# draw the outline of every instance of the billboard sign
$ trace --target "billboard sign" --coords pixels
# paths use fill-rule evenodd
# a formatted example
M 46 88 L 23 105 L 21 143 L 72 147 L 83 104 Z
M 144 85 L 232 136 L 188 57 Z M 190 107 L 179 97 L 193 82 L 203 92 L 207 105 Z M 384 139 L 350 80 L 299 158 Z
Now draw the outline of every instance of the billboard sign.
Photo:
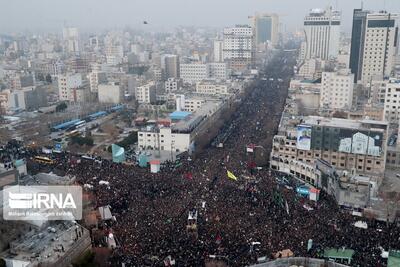
M 311 126 L 303 125 L 299 125 L 297 128 L 297 149 L 304 150 L 310 150 L 311 148 L 311 134 L 312 130 Z
M 297 187 L 296 190 L 297 193 L 304 196 L 308 196 L 310 194 L 310 190 L 309 188 L 304 186 L 299 186 L 301 187 Z
M 342 129 L 340 132 L 340 138 L 338 151 L 348 153 L 374 156 L 378 157 L 381 156 L 382 151 L 383 135 L 382 133 L 378 132 L 358 131 L 354 131 Z

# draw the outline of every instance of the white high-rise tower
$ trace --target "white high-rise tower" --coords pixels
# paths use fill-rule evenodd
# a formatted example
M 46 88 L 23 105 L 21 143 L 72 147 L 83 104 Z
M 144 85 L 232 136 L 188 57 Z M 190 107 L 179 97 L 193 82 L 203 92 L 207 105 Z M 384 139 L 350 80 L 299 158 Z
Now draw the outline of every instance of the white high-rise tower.
M 335 11 L 330 7 L 325 10 L 319 9 L 314 9 L 304 18 L 305 40 L 306 43 L 304 59 L 319 58 L 323 60 L 326 60 L 332 57 L 337 57 L 339 50 L 341 15 L 340 11 Z

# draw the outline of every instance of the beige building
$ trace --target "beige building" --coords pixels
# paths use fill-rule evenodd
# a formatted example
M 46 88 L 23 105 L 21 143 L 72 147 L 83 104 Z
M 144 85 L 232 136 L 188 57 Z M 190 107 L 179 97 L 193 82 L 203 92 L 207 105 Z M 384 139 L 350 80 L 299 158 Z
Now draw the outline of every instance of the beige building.
M 174 78 L 168 78 L 168 80 L 164 82 L 165 87 L 165 91 L 168 92 L 173 92 L 179 90 L 182 86 L 182 81 L 180 79 Z
M 68 99 L 72 102 L 79 103 L 89 102 L 91 100 L 90 95 L 89 87 L 87 86 L 83 86 L 79 88 L 72 88 L 70 91 L 70 99 Z
M 225 95 L 229 94 L 229 86 L 225 83 L 215 82 L 217 81 L 211 80 L 205 80 L 196 84 L 196 93 L 202 94 L 213 95 Z
M 385 118 L 388 122 L 398 124 L 400 119 L 400 80 L 392 79 L 386 84 L 385 101 L 384 106 L 384 110 Z
M 87 77 L 88 77 L 89 82 L 90 86 L 90 91 L 93 92 L 98 92 L 98 85 L 107 81 L 106 73 L 104 72 L 97 71 L 93 71 L 89 73 Z
M 191 63 L 189 64 L 180 64 L 180 78 L 184 81 L 182 82 L 191 83 L 195 83 L 203 80 L 209 78 L 210 74 L 210 68 L 208 64 L 198 63 Z
M 273 138 L 273 147 L 270 160 L 271 168 L 294 174 L 301 173 L 300 178 L 312 184 L 316 184 L 315 177 L 315 160 L 318 159 L 324 160 L 339 170 L 346 170 L 354 173 L 368 175 L 372 177 L 383 177 L 385 169 L 387 145 L 387 122 L 368 120 L 354 120 L 309 116 L 302 119 L 292 117 L 288 115 L 283 117 L 281 123 L 278 134 Z
M 354 74 L 351 74 L 349 69 L 343 69 L 336 72 L 323 72 L 322 74 L 321 89 L 320 108 L 335 109 L 346 110 L 351 109 L 353 100 L 354 78 Z
M 363 59 L 361 69 L 361 80 L 364 85 L 368 85 L 373 80 L 383 80 L 384 77 L 390 76 L 393 69 L 397 45 L 396 40 L 397 33 L 396 20 L 398 18 L 398 14 L 393 14 L 382 12 L 380 13 L 367 14 L 367 18 L 365 30 L 365 38 L 362 55 Z
M 206 100 L 198 98 L 191 98 L 183 100 L 185 101 L 183 111 L 194 112 L 195 112 L 202 107 Z
M 156 99 L 156 87 L 154 82 L 151 82 L 145 85 L 141 86 L 140 86 L 135 89 L 135 97 L 139 104 L 148 104 L 153 103 Z
M 74 98 L 71 95 L 71 89 L 75 88 L 79 88 L 81 87 L 83 83 L 82 79 L 82 75 L 78 73 L 74 74 L 58 75 L 58 82 L 59 100 L 64 101 L 69 101 Z
M 310 59 L 306 59 L 300 67 L 299 70 L 298 75 L 304 78 L 305 79 L 314 80 L 312 79 L 317 79 L 322 77 L 322 73 L 325 68 L 325 61 L 320 59 L 312 58 Z
M 239 25 L 229 28 L 225 28 L 223 33 L 224 39 L 223 48 L 223 52 L 224 60 L 230 63 L 230 67 L 236 71 L 240 71 L 247 68 L 253 64 L 254 64 L 255 54 L 255 50 L 253 30 L 251 26 L 245 25 Z

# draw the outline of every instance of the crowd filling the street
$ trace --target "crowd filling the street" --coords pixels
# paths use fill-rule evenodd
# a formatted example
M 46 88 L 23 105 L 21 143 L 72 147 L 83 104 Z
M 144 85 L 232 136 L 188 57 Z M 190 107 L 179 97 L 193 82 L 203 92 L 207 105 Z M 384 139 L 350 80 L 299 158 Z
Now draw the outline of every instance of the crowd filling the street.
M 300 184 L 294 177 L 270 170 L 267 166 L 257 166 L 256 151 L 264 150 L 264 156 L 268 157 L 272 144 L 272 136 L 277 130 L 280 118 L 287 93 L 285 89 L 288 85 L 292 70 L 293 58 L 282 52 L 270 62 L 264 74 L 267 79 L 259 79 L 252 85 L 248 94 L 243 96 L 242 103 L 221 130 L 216 138 L 223 136 L 223 147 L 209 146 L 200 153 L 191 155 L 183 152 L 177 160 L 164 163 L 159 173 L 150 173 L 148 168 L 117 163 L 104 159 L 95 161 L 88 159 L 76 160 L 78 156 L 64 152 L 53 155 L 54 165 L 38 164 L 28 160 L 29 166 L 35 172 L 46 170 L 74 177 L 81 186 L 88 185 L 89 190 L 95 197 L 95 208 L 109 205 L 116 220 L 109 220 L 102 227 L 116 238 L 116 245 L 109 259 L 110 266 L 162 266 L 175 262 L 175 266 L 203 266 L 208 259 L 217 259 L 230 266 L 247 266 L 256 263 L 258 258 L 265 256 L 273 259 L 279 251 L 290 249 L 295 256 L 323 258 L 324 248 L 355 250 L 351 266 L 385 266 L 386 260 L 381 257 L 382 250 L 400 249 L 400 228 L 394 224 L 368 220 L 368 229 L 357 228 L 353 224 L 360 219 L 340 209 L 332 197 L 322 192 L 318 201 L 312 201 L 299 195 L 294 188 Z M 4 151 L 19 153 L 12 143 Z M 246 151 L 248 144 L 256 144 L 253 154 Z M 29 150 L 27 158 L 34 156 L 37 152 Z M 313 240 L 312 248 L 307 247 L 309 239 Z

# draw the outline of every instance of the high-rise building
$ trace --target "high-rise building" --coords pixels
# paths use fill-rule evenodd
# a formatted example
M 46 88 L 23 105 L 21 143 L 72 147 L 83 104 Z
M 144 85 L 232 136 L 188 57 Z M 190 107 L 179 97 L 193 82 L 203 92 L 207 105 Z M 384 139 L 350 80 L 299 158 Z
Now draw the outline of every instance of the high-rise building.
M 149 83 L 142 86 L 140 86 L 135 89 L 135 97 L 139 104 L 147 104 L 154 103 L 156 99 L 156 85 L 152 82 Z
M 121 63 L 122 63 L 123 57 L 124 55 L 123 50 L 123 46 L 121 45 L 115 45 L 111 43 L 110 43 L 106 45 L 106 52 L 105 50 L 107 64 L 112 65 L 117 65 Z
M 269 42 L 271 42 L 272 46 L 276 46 L 278 44 L 279 32 L 279 18 L 277 14 L 257 14 L 251 18 L 252 24 L 254 31 L 255 40 L 255 44 L 257 45 Z
M 251 27 L 247 25 L 239 25 L 229 28 L 224 28 L 224 45 L 223 50 L 224 60 L 227 60 L 230 64 L 231 68 L 235 70 L 242 70 L 250 66 L 254 63 L 254 48 L 253 31 Z
M 66 52 L 71 53 L 75 53 L 73 54 L 79 53 L 80 49 L 79 38 L 79 33 L 77 28 L 73 27 L 67 27 L 63 29 L 63 37 L 65 44 L 65 48 Z
M 71 100 L 72 96 L 72 90 L 75 88 L 79 88 L 83 85 L 82 79 L 82 75 L 78 73 L 76 74 L 75 74 L 58 75 L 58 84 L 59 96 L 59 100 L 66 101 L 67 101 Z
M 107 81 L 107 77 L 105 72 L 103 72 L 95 70 L 95 71 L 90 72 L 87 76 L 89 81 L 90 87 L 90 91 L 93 92 L 97 92 L 99 84 L 104 83 Z
M 201 81 L 210 77 L 210 68 L 208 64 L 196 63 L 192 63 L 190 64 L 181 64 L 180 67 L 180 76 L 184 83 L 195 83 Z
M 162 64 L 161 65 L 165 75 L 165 79 L 172 78 L 179 78 L 180 75 L 179 74 L 180 69 L 179 66 L 179 56 L 177 55 L 165 55 L 160 59 L 162 60 Z
M 400 81 L 395 79 L 390 79 L 386 84 L 385 102 L 384 107 L 384 116 L 386 121 L 396 124 L 399 123 L 400 115 Z
M 228 79 L 230 74 L 228 66 L 228 64 L 223 62 L 219 63 L 217 62 L 213 62 L 215 63 L 208 63 L 209 67 L 209 77 L 215 79 L 223 80 L 227 80 Z
M 354 9 L 353 14 L 353 19 L 352 34 L 351 41 L 350 60 L 349 64 L 351 71 L 354 75 L 355 82 L 361 77 L 361 73 L 363 62 L 363 51 L 365 38 L 367 15 L 370 11 L 364 11 L 361 9 Z
M 325 10 L 319 9 L 312 9 L 304 19 L 305 41 L 306 43 L 304 59 L 317 58 L 325 60 L 333 57 L 337 57 L 339 50 L 341 15 L 340 11 L 334 11 L 331 7 Z
M 215 40 L 214 43 L 214 62 L 222 62 L 224 61 L 223 50 L 223 41 L 219 40 Z
M 361 76 L 357 78 L 365 85 L 369 84 L 373 80 L 381 80 L 385 77 L 389 77 L 393 71 L 396 52 L 397 47 L 398 29 L 396 26 L 396 19 L 398 18 L 398 14 L 394 14 L 383 12 L 378 13 L 373 13 L 367 14 L 366 21 L 364 44 L 362 46 L 363 50 L 362 57 L 362 65 L 358 65 L 361 69 Z

